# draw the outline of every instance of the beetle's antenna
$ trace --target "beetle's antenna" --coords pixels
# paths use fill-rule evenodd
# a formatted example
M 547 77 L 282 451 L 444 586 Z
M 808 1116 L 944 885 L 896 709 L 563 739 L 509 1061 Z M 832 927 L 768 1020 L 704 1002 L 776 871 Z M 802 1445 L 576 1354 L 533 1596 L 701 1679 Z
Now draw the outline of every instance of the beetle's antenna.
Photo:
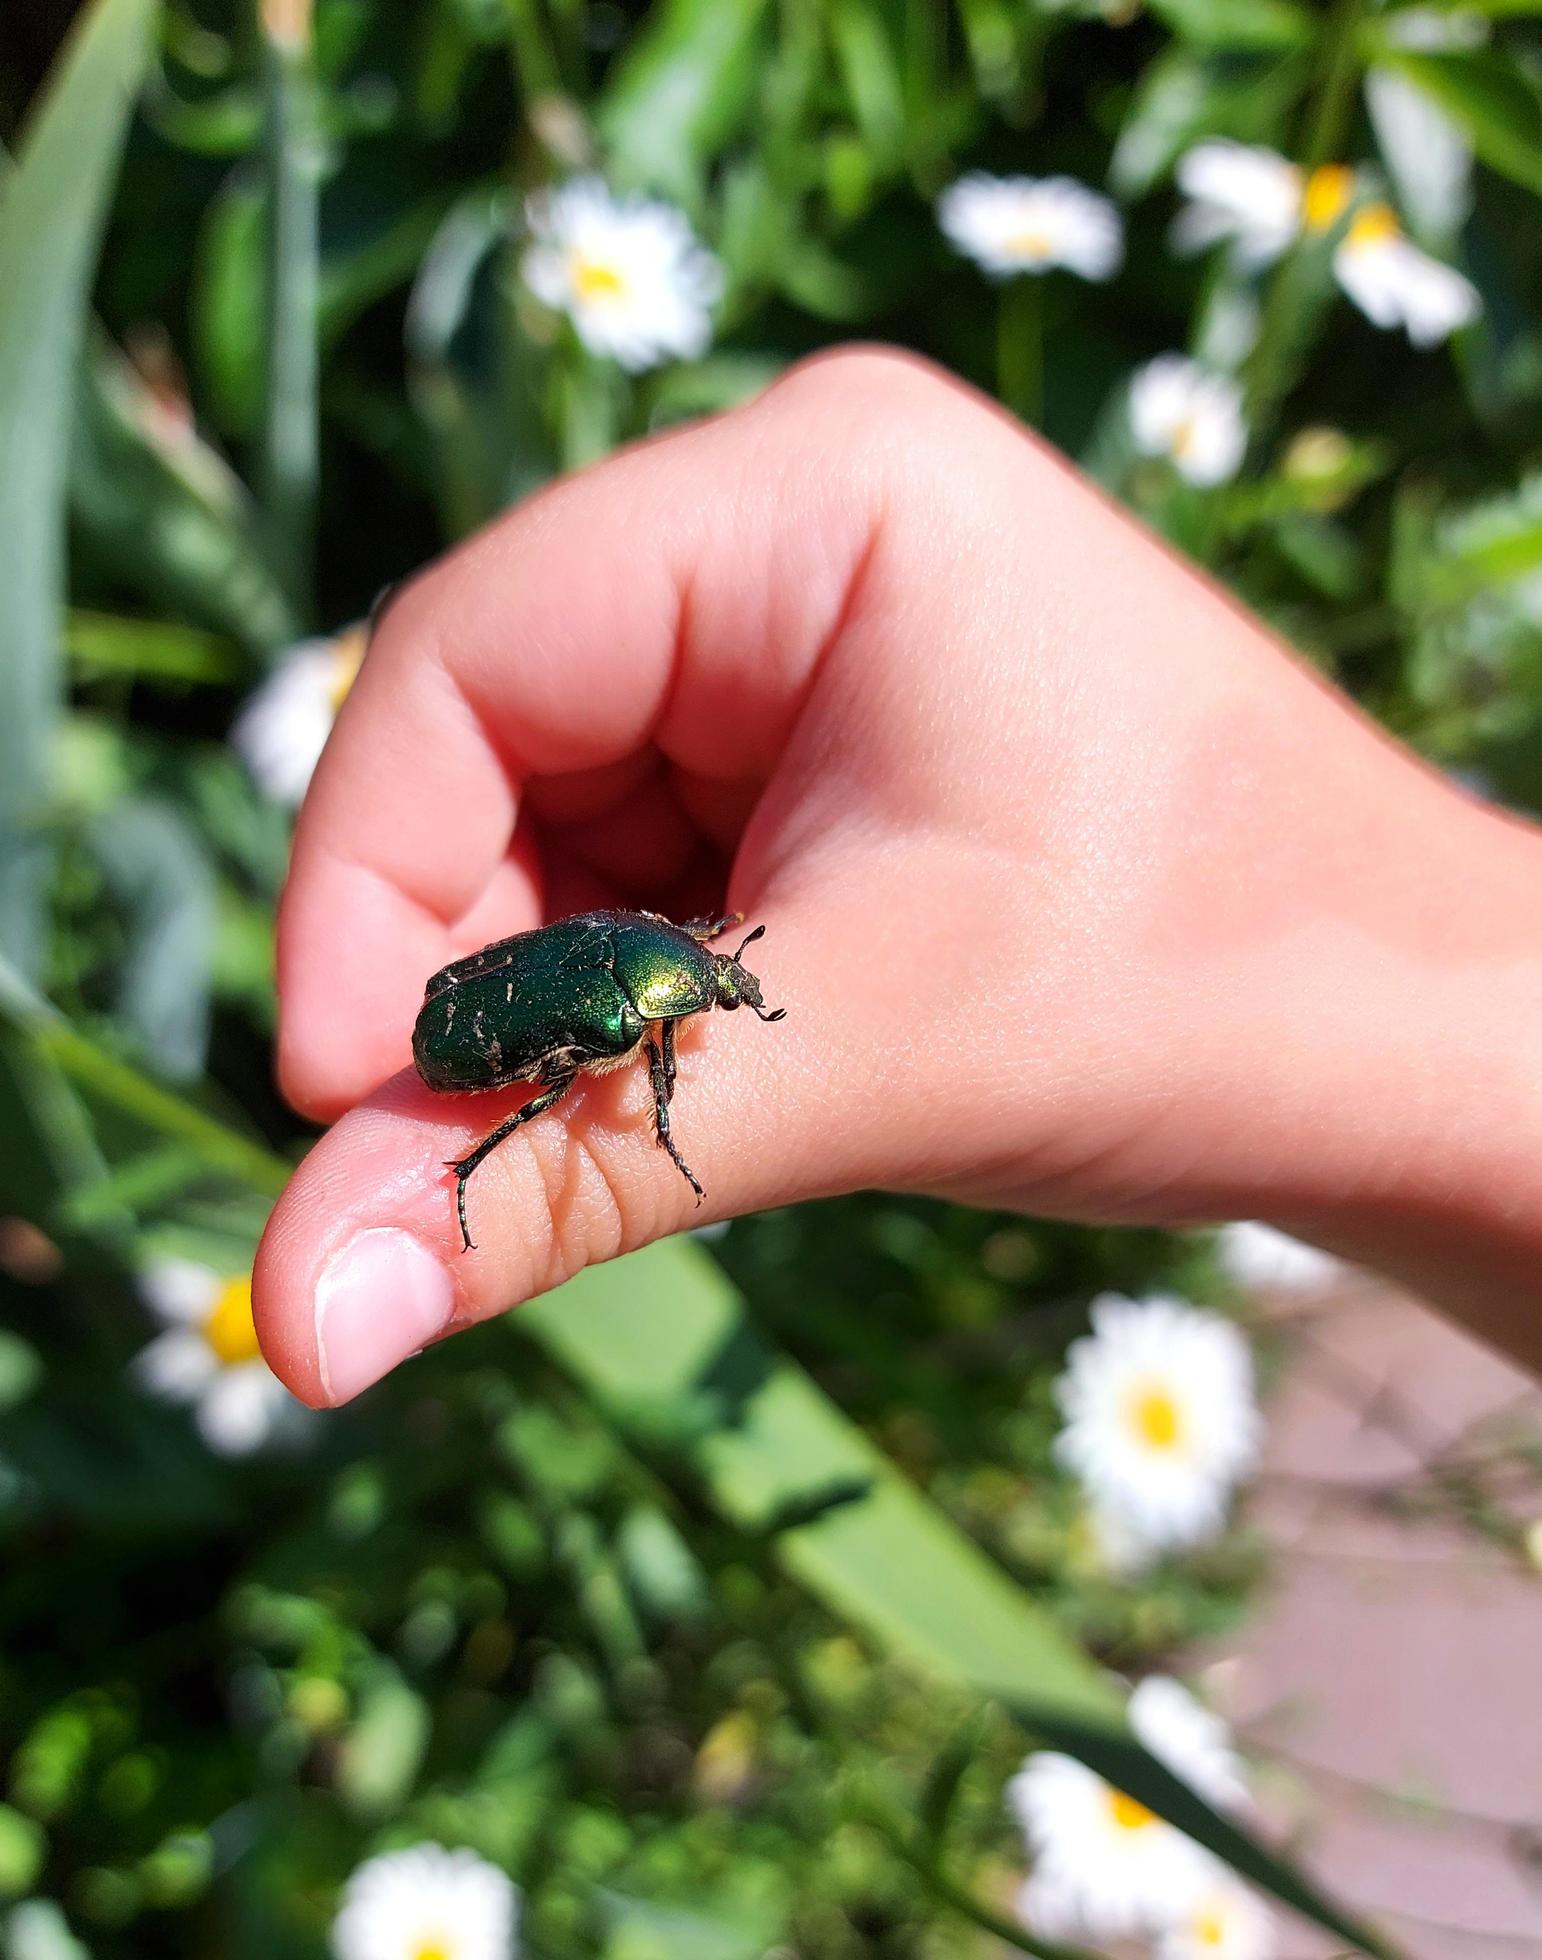
M 767 928 L 762 924 L 756 928 L 746 937 L 732 957 L 735 962 L 739 961 L 747 947 L 762 937 Z
M 786 1017 L 787 1010 L 783 1008 L 775 1010 L 767 1010 L 750 1002 L 754 1011 L 763 1022 L 777 1022 Z

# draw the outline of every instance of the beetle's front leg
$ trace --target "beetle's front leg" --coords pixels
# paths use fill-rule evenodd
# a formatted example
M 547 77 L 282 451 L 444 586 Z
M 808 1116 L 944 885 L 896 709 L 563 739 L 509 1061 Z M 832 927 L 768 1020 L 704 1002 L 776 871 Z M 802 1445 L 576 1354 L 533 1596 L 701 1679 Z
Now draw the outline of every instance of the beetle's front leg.
M 465 1200 L 466 1187 L 470 1176 L 489 1154 L 526 1122 L 551 1109 L 572 1087 L 576 1078 L 576 1070 L 546 1079 L 547 1087 L 501 1123 L 477 1144 L 467 1156 L 459 1160 L 447 1160 L 446 1167 L 453 1169 L 457 1177 L 457 1215 L 463 1238 L 463 1251 L 475 1248 L 467 1224 Z
M 672 1099 L 677 1076 L 675 1043 L 676 1037 L 676 1024 L 674 1020 L 665 1020 L 662 1026 L 662 1054 L 667 1093 L 666 1102 Z
M 705 943 L 742 922 L 744 915 L 739 912 L 718 917 L 702 916 L 685 922 L 681 929 L 699 942 Z
M 655 1105 L 656 1135 L 659 1146 L 665 1149 L 696 1194 L 698 1205 L 705 1196 L 702 1187 L 677 1150 L 670 1133 L 669 1103 L 672 1090 L 672 1023 L 666 1023 L 664 1037 L 669 1059 L 650 1035 L 646 1044 Z

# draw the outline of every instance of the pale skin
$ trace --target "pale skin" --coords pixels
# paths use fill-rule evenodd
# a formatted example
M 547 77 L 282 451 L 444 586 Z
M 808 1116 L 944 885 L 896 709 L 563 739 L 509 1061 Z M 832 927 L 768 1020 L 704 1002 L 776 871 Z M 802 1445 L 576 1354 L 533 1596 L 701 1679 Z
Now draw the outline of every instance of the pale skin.
M 1484 807 L 1391 742 L 1237 607 L 988 403 L 919 362 L 857 350 L 805 365 L 747 408 L 622 454 L 539 495 L 418 576 L 386 611 L 304 806 L 279 924 L 280 1079 L 297 1108 L 331 1125 L 280 1199 L 258 1254 L 253 1302 L 265 1355 L 297 1396 L 316 1405 L 344 1401 L 430 1340 L 514 1306 L 581 1269 L 684 1227 L 798 1199 L 881 1186 L 1054 1217 L 1172 1225 L 1259 1216 L 1407 1282 L 1534 1366 L 1542 1357 L 1542 840 L 1531 827 Z M 645 1067 L 588 1080 L 487 1159 L 469 1189 L 476 1251 L 463 1255 L 446 1168 L 530 1092 L 436 1096 L 411 1074 L 408 1041 L 426 975 L 487 941 L 595 903 L 648 904 L 684 917 L 718 900 L 769 928 L 753 963 L 785 1024 L 716 1012 L 682 1030 L 674 1131 L 707 1193 L 703 1207 L 656 1142 Z

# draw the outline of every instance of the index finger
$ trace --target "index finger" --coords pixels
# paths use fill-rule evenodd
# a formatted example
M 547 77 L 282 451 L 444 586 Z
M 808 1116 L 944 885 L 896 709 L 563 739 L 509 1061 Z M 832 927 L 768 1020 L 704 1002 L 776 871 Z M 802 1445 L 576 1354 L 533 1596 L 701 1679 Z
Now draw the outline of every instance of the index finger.
M 387 608 L 302 811 L 279 927 L 280 1077 L 292 1102 L 330 1119 L 409 1059 L 410 1029 L 426 975 L 468 948 L 540 921 L 540 865 L 520 822 L 527 786 L 540 777 L 606 769 L 653 747 L 695 777 L 763 780 L 781 747 L 877 521 L 857 468 L 831 462 L 830 413 L 865 414 L 852 366 L 881 370 L 891 393 L 894 362 L 869 358 L 807 368 L 747 410 L 621 455 L 537 495 L 418 578 Z M 806 390 L 822 396 L 821 413 L 807 412 Z

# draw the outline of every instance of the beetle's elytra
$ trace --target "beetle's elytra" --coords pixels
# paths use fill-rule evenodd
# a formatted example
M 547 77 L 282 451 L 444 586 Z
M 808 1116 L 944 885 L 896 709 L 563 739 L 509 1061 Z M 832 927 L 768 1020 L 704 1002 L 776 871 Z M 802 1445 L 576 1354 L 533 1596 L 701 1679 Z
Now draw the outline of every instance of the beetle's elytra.
M 712 1008 L 748 1006 L 765 1022 L 780 1021 L 786 1011 L 765 1009 L 758 979 L 741 964 L 742 952 L 766 930 L 756 927 L 732 955 L 710 952 L 707 943 L 742 920 L 738 914 L 677 924 L 651 912 L 598 909 L 507 938 L 445 967 L 428 981 L 413 1035 L 414 1064 L 423 1081 L 434 1091 L 476 1091 L 532 1080 L 541 1091 L 481 1140 L 466 1157 L 449 1162 L 457 1177 L 457 1214 L 465 1249 L 472 1248 L 465 1208 L 466 1184 L 475 1168 L 518 1127 L 555 1106 L 581 1073 L 601 1073 L 645 1052 L 654 1099 L 657 1140 L 702 1200 L 702 1189 L 670 1137 L 669 1109 L 676 1080 L 675 1035 L 677 1021 Z

